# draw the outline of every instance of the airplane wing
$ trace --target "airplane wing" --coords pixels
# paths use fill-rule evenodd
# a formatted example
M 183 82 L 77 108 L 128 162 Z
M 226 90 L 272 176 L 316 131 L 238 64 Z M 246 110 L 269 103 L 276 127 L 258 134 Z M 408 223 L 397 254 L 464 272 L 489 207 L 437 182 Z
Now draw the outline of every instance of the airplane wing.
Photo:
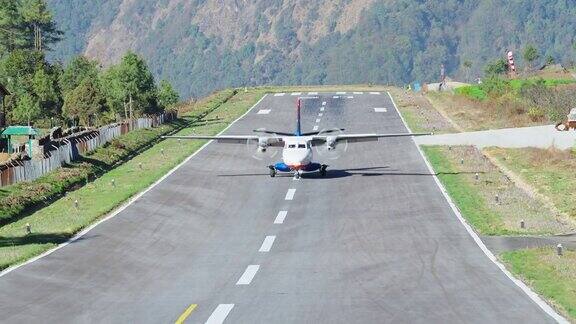
M 339 142 L 345 141 L 349 143 L 360 142 L 377 141 L 381 138 L 407 137 L 432 135 L 432 133 L 392 133 L 390 134 L 342 134 L 331 136 L 312 136 L 312 143 L 316 145 L 322 144 L 326 142 L 332 142 L 332 144 Z
M 162 138 L 173 139 L 184 139 L 191 140 L 189 139 L 208 140 L 215 140 L 219 143 L 245 144 L 251 141 L 258 143 L 262 143 L 268 146 L 281 146 L 283 141 L 282 137 L 262 137 L 254 135 L 225 135 L 215 136 L 193 135 L 189 135 L 185 136 L 181 135 L 177 135 L 173 136 L 162 136 Z

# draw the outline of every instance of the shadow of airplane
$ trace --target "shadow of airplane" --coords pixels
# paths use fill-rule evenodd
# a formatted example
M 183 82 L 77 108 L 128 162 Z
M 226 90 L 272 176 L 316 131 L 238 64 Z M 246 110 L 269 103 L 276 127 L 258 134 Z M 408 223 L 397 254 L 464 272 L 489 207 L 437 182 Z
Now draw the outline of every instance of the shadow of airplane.
M 450 175 L 473 174 L 477 173 L 481 174 L 485 173 L 484 171 L 474 172 L 443 172 L 435 173 L 416 171 L 404 171 L 396 169 L 392 169 L 388 166 L 383 166 L 381 167 L 351 168 L 352 169 L 328 169 L 326 174 L 323 178 L 319 173 L 305 173 L 301 176 L 304 178 L 325 179 L 333 179 L 354 176 L 363 176 L 367 177 L 376 176 L 427 176 Z M 269 176 L 269 173 L 246 173 L 244 174 L 219 174 L 218 177 L 244 177 L 265 176 Z M 292 173 L 278 173 L 277 177 L 292 177 Z M 387 170 L 383 172 L 378 170 Z

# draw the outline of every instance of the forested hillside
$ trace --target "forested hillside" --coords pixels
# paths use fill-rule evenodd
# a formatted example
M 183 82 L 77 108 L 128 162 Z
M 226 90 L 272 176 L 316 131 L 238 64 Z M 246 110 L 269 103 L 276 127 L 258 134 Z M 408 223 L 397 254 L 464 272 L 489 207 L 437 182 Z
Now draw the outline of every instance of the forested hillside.
M 576 57 L 576 2 L 563 0 L 526 1 L 464 0 L 252 0 L 115 0 L 103 1 L 81 0 L 48 0 L 59 27 L 67 37 L 53 47 L 52 58 L 66 60 L 74 54 L 83 53 L 109 64 L 115 63 L 129 48 L 145 56 L 156 76 L 170 80 L 186 96 L 197 96 L 221 87 L 263 84 L 327 84 L 364 82 L 401 84 L 415 80 L 430 81 L 438 79 L 440 64 L 445 64 L 449 75 L 472 78 L 481 74 L 487 62 L 503 56 L 506 49 L 519 51 L 531 43 L 539 49 L 541 61 L 550 56 L 568 66 Z M 523 68 L 522 56 L 518 52 L 517 63 Z

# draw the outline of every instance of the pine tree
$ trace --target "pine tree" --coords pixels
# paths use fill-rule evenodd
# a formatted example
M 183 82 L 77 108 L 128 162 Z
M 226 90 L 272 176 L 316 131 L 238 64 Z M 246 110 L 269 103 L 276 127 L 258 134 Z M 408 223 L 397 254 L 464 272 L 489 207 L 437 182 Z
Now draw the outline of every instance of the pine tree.
M 61 40 L 62 32 L 57 29 L 51 13 L 48 9 L 45 0 L 22 0 L 20 10 L 23 22 L 27 32 L 28 48 L 34 49 L 40 51 Z

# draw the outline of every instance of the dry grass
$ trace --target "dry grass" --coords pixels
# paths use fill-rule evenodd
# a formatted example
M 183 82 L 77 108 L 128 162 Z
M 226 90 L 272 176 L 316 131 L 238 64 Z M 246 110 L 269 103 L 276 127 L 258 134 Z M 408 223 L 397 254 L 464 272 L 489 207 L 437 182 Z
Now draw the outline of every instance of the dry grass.
M 546 118 L 535 116 L 529 113 L 530 110 L 509 95 L 504 96 L 497 99 L 489 100 L 482 102 L 476 101 L 463 96 L 458 96 L 445 93 L 428 93 L 426 96 L 435 108 L 440 111 L 459 126 L 465 131 L 471 131 L 531 126 L 541 125 L 551 123 Z
M 399 109 L 410 128 L 415 132 L 453 133 L 457 131 L 455 127 L 449 120 L 442 116 L 440 112 L 432 106 L 430 102 L 423 95 L 409 92 L 399 88 L 394 88 L 389 91 L 394 98 Z
M 436 172 L 445 173 L 440 179 L 449 177 L 452 183 L 461 183 L 460 190 L 467 190 L 483 201 L 483 208 L 486 208 L 486 213 L 478 218 L 487 217 L 477 221 L 476 228 L 482 227 L 483 222 L 490 222 L 490 226 L 483 226 L 490 229 L 489 233 L 484 230 L 485 234 L 555 234 L 572 232 L 576 227 L 576 222 L 549 208 L 540 200 L 521 189 L 485 156 L 476 148 L 469 146 L 460 146 L 458 147 L 436 147 L 451 166 L 451 170 L 436 170 Z M 526 229 L 520 229 L 520 223 L 521 219 L 525 221 Z M 463 158 L 465 163 L 460 163 Z M 486 218 L 491 214 L 491 219 Z M 478 172 L 478 180 L 475 179 Z
M 546 197 L 561 211 L 570 216 L 572 221 L 576 221 L 576 151 L 564 150 L 559 150 L 554 148 L 544 149 L 529 148 L 521 149 L 509 149 L 491 148 L 486 151 L 496 158 L 508 168 L 517 174 L 540 194 Z

